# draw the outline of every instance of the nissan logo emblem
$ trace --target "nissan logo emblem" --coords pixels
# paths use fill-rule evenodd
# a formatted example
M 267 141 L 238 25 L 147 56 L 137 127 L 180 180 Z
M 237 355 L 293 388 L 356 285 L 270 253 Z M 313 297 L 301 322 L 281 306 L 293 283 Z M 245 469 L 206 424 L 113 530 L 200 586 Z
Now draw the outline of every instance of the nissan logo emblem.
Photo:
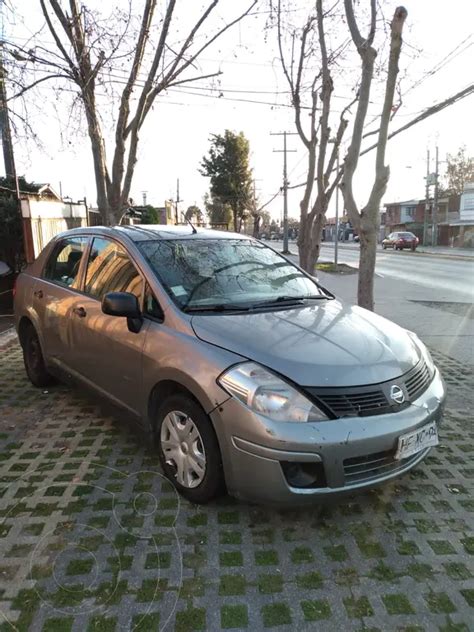
M 403 391 L 400 386 L 396 385 L 392 385 L 390 391 L 390 398 L 395 402 L 399 404 L 402 404 L 405 400 L 405 396 Z

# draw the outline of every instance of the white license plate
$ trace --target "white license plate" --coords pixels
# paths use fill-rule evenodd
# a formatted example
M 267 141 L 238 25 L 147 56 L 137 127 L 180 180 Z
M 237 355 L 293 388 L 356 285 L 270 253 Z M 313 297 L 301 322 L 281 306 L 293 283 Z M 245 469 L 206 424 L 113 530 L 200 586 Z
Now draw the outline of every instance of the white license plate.
M 394 458 L 397 460 L 404 459 L 429 447 L 438 445 L 439 441 L 436 422 L 434 421 L 414 431 L 400 436 L 398 440 L 398 448 Z

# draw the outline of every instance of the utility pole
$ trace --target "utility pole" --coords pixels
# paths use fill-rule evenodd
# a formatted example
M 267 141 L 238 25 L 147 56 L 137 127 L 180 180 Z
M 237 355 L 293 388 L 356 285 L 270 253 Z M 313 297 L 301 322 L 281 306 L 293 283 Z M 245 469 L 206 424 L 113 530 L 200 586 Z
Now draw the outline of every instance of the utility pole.
M 179 186 L 179 177 L 177 180 L 177 189 L 175 205 L 175 223 L 177 226 L 179 222 L 178 211 L 178 207 L 180 200 L 181 202 L 179 195 L 180 197 Z
M 296 152 L 296 150 L 291 150 L 287 149 L 287 135 L 295 135 L 297 134 L 285 131 L 284 132 L 272 133 L 269 135 L 276 136 L 283 136 L 284 144 L 283 150 L 273 150 L 274 152 L 279 153 L 283 152 L 284 156 L 283 171 L 283 186 L 282 188 L 284 196 L 283 223 L 283 254 L 289 254 L 288 243 L 288 186 L 289 184 L 287 176 L 287 152 Z
M 427 237 L 428 215 L 430 207 L 429 189 L 430 183 L 430 152 L 427 148 L 427 166 L 425 184 L 425 209 L 424 213 L 423 234 L 423 246 L 427 245 Z
M 437 215 L 438 209 L 438 203 L 439 181 L 439 167 L 438 150 L 438 146 L 436 146 L 435 153 L 435 180 L 434 187 L 433 210 L 433 215 L 432 219 L 433 223 L 432 230 L 432 245 L 437 247 L 438 237 Z
M 6 178 L 11 178 L 15 183 L 16 177 L 16 172 L 13 149 L 7 102 L 7 99 L 5 83 L 5 72 L 3 64 L 3 42 L 0 43 L 0 122 L 5 170 Z

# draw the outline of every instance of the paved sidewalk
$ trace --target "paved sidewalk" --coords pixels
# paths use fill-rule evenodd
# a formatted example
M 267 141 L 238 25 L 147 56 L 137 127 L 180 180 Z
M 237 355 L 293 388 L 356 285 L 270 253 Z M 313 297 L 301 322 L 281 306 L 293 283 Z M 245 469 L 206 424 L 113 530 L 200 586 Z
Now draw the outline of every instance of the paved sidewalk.
M 419 630 L 466 631 L 472 629 L 474 600 L 474 453 L 472 372 L 465 365 L 438 353 L 434 355 L 448 382 L 451 401 L 441 433 L 441 445 L 414 472 L 381 489 L 338 502 L 296 511 L 285 511 L 239 503 L 228 498 L 201 508 L 182 501 L 160 475 L 157 459 L 144 438 L 134 432 L 131 422 L 116 411 L 106 410 L 80 392 L 61 385 L 42 390 L 28 385 L 17 344 L 0 354 L 0 610 L 4 620 L 0 629 L 58 632 L 192 630 L 246 629 L 311 630 Z

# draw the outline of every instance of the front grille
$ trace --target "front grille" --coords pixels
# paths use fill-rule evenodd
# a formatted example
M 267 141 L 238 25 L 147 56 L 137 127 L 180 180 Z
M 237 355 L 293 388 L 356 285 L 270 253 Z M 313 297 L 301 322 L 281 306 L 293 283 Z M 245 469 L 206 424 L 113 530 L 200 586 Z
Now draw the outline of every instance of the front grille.
M 431 380 L 431 375 L 428 367 L 424 361 L 422 360 L 416 368 L 417 370 L 408 377 L 405 382 L 405 387 L 410 401 L 414 401 L 418 396 L 422 394 L 430 382 Z
M 390 405 L 382 390 L 375 390 L 364 393 L 340 394 L 324 394 L 318 395 L 318 399 L 328 407 L 337 417 L 356 416 L 366 416 L 370 415 L 383 414 L 390 411 Z
M 423 451 L 410 456 L 402 460 L 394 460 L 394 450 L 376 453 L 360 457 L 354 457 L 347 459 L 343 462 L 345 478 L 345 485 L 349 486 L 368 481 L 375 480 L 386 475 L 393 474 L 404 469 L 412 463 L 423 457 L 429 451 L 429 447 Z
M 316 403 L 332 416 L 336 418 L 345 417 L 363 417 L 384 414 L 401 410 L 419 397 L 427 388 L 432 378 L 431 372 L 422 358 L 419 363 L 406 374 L 394 380 L 365 386 L 349 387 L 304 387 L 308 394 L 314 398 Z M 399 403 L 391 399 L 391 388 L 395 385 L 400 387 L 405 395 L 405 402 Z

